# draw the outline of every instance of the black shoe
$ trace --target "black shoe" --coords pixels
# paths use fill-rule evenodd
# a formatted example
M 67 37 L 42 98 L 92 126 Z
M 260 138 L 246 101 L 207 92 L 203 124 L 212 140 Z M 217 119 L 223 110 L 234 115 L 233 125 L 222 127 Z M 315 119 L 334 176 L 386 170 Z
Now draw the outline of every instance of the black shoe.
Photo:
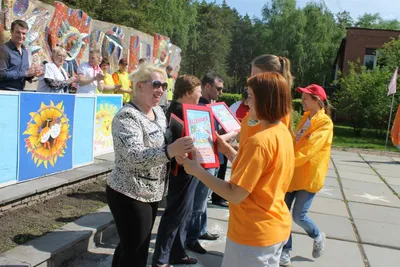
M 228 202 L 224 200 L 219 200 L 217 201 L 212 201 L 212 204 L 223 207 L 229 207 Z
M 191 258 L 188 256 L 187 256 L 182 259 L 178 260 L 170 260 L 170 264 L 177 265 L 193 265 L 198 263 L 198 260 L 197 259 Z
M 206 254 L 207 252 L 207 250 L 203 248 L 199 242 L 198 241 L 196 242 L 192 245 L 190 245 L 186 244 L 186 247 L 190 250 L 197 253 L 202 254 Z
M 218 239 L 220 235 L 218 234 L 212 234 L 207 231 L 204 235 L 200 236 L 199 239 L 204 240 L 216 240 Z

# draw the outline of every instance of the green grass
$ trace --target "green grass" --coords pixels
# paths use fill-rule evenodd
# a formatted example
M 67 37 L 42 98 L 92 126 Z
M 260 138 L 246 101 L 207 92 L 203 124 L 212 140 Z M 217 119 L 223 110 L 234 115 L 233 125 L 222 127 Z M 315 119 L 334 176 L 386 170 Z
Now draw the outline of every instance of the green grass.
M 361 136 L 357 137 L 355 135 L 352 128 L 347 126 L 335 125 L 334 128 L 334 135 L 333 146 L 342 147 L 354 148 L 365 149 L 371 149 L 384 151 L 385 145 L 386 136 L 379 136 L 374 130 L 366 129 L 362 131 Z M 400 152 L 400 150 L 393 146 L 393 145 L 389 137 L 387 148 L 387 151 L 396 152 Z

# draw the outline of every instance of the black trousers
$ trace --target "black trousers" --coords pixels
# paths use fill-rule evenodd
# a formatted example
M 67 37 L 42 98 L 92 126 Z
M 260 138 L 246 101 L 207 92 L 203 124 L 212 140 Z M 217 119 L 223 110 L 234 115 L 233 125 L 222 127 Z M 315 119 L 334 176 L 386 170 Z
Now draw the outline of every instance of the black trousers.
M 227 157 L 224 156 L 224 163 L 220 165 L 220 166 L 217 177 L 222 180 L 225 180 L 225 178 L 227 167 L 228 160 Z M 224 201 L 226 200 L 215 193 L 212 193 L 212 202 L 215 202 Z
M 153 259 L 153 264 L 167 264 L 171 261 L 174 261 L 182 259 L 186 257 L 185 244 L 188 228 L 192 213 L 194 197 L 198 182 L 198 180 L 194 177 L 185 173 L 179 173 L 177 177 L 170 175 L 167 199 L 167 205 L 161 219 L 158 230 L 156 244 Z
M 112 267 L 146 267 L 148 255 L 149 246 L 151 238 L 151 233 L 157 213 L 158 206 L 158 202 L 148 203 L 137 201 L 118 192 L 107 186 L 106 190 L 107 200 L 111 211 L 113 215 L 120 241 L 114 253 Z

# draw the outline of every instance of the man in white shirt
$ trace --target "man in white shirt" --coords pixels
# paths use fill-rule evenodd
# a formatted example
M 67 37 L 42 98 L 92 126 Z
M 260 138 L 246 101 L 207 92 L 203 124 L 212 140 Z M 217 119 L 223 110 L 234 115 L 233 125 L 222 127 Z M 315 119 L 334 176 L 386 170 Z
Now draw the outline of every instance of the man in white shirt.
M 104 75 L 102 71 L 99 66 L 100 61 L 101 59 L 100 50 L 94 49 L 89 52 L 89 62 L 86 62 L 80 65 L 77 70 L 79 87 L 77 93 L 95 94 L 98 86 L 98 82 L 104 80 Z

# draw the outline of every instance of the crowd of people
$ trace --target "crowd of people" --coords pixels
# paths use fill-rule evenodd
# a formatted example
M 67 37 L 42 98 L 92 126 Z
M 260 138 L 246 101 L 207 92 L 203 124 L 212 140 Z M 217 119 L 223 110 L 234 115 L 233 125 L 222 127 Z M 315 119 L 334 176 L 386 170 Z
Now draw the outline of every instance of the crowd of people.
M 62 67 L 67 52 L 60 47 L 53 49 L 53 62 L 45 64 L 44 73 L 28 66 L 26 50 L 23 45 L 27 27 L 19 21 L 12 24 L 12 40 L 2 46 L 3 57 L 0 66 L 0 88 L 10 90 L 22 90 L 24 82 L 42 76 L 40 91 L 66 93 L 73 82 L 79 82 L 78 92 L 93 93 L 122 93 L 125 104 L 118 112 L 111 123 L 115 155 L 115 167 L 108 179 L 106 191 L 108 204 L 113 215 L 120 240 L 113 257 L 112 267 L 146 266 L 152 230 L 160 201 L 166 196 L 166 206 L 160 221 L 152 263 L 153 267 L 168 266 L 172 264 L 196 264 L 197 260 L 187 255 L 185 248 L 204 255 L 208 251 L 200 244 L 199 239 L 214 240 L 219 238 L 219 234 L 207 232 L 207 204 L 209 200 L 221 206 L 229 206 L 230 213 L 226 245 L 222 266 L 226 267 L 261 266 L 275 267 L 291 265 L 290 252 L 293 248 L 291 232 L 292 220 L 304 229 L 313 240 L 312 255 L 316 259 L 323 254 L 325 247 L 325 235 L 309 217 L 308 213 L 316 193 L 323 187 L 328 168 L 333 134 L 333 124 L 330 118 L 330 106 L 324 89 L 316 84 L 295 90 L 301 94 L 304 113 L 296 128 L 292 130 L 292 95 L 293 78 L 289 58 L 272 55 L 262 55 L 252 61 L 252 68 L 242 100 L 231 106 L 232 112 L 241 122 L 241 130 L 238 136 L 236 132 L 224 133 L 216 120 L 217 143 L 221 168 L 204 169 L 197 161 L 189 159 L 187 155 L 195 150 L 192 137 L 182 137 L 167 125 L 172 114 L 184 120 L 182 104 L 204 105 L 217 101 L 224 88 L 223 78 L 212 72 L 206 73 L 201 80 L 193 75 L 178 76 L 174 87 L 169 80 L 171 68 L 161 68 L 145 62 L 135 71 L 128 75 L 125 58 L 120 61 L 119 70 L 112 75 L 106 73 L 109 63 L 105 58 L 100 62 L 99 50 L 90 51 L 89 62 L 78 67 L 78 77 L 68 77 Z M 228 159 L 232 164 L 231 178 L 227 182 L 224 178 Z M 178 172 L 170 172 L 177 166 Z M 239 147 L 235 146 L 235 141 L 239 141 Z
M 122 94 L 123 104 L 129 103 L 133 89 L 131 81 L 129 79 L 128 66 L 128 62 L 126 58 L 119 59 L 119 69 L 112 74 L 108 73 L 110 65 L 108 58 L 101 58 L 101 53 L 100 48 L 94 47 L 90 48 L 88 61 L 81 64 L 76 68 L 76 73 L 70 74 L 63 67 L 68 54 L 61 44 L 56 44 L 51 53 L 51 62 L 44 61 L 40 64 L 35 64 L 29 65 L 29 53 L 24 44 L 26 40 L 29 29 L 28 24 L 22 20 L 15 20 L 11 25 L 11 39 L 0 47 L 0 90 L 21 91 L 25 90 L 25 83 L 28 82 L 38 81 L 37 92 L 50 93 L 118 94 Z M 167 66 L 166 70 L 168 74 L 167 82 L 170 89 L 164 93 L 159 105 L 163 107 L 165 111 L 168 103 L 172 98 L 173 79 L 172 76 L 173 67 Z M 147 61 L 143 58 L 139 60 L 139 65 Z

